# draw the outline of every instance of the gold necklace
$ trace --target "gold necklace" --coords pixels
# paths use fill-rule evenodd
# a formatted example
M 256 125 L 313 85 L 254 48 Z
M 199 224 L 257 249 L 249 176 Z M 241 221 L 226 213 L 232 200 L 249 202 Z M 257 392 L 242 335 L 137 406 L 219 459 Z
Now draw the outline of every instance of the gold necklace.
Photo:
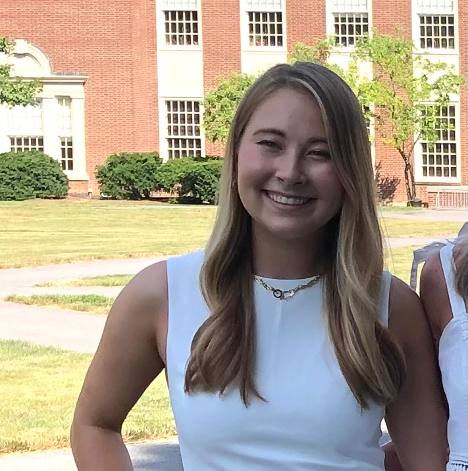
M 271 286 L 266 283 L 258 276 L 254 274 L 254 280 L 265 289 L 272 292 L 273 296 L 277 299 L 282 300 L 289 300 L 299 291 L 310 287 L 317 283 L 321 277 L 321 275 L 317 275 L 311 278 L 311 280 L 305 284 L 298 285 L 297 287 L 287 290 L 282 290 Z

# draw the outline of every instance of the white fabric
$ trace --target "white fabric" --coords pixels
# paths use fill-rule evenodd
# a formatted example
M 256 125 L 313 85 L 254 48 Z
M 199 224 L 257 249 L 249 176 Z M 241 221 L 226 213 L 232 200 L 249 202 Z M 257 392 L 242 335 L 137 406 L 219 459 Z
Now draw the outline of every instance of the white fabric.
M 238 391 L 233 389 L 223 395 L 200 393 L 190 395 L 184 394 L 184 379 L 193 336 L 208 316 L 208 311 L 199 288 L 199 274 L 204 254 L 198 253 L 171 258 L 167 261 L 169 308 L 169 322 L 167 344 L 167 368 L 170 397 L 177 427 L 184 471 L 345 471 L 382 471 L 384 456 L 379 446 L 384 408 L 373 404 L 368 411 L 362 411 L 352 394 L 339 368 L 328 333 L 323 312 L 321 283 L 297 293 L 290 301 L 280 301 L 258 284 L 254 283 L 257 319 L 257 364 L 256 379 L 259 390 L 267 402 L 255 399 L 247 409 L 240 399 Z M 380 312 L 381 320 L 386 326 L 388 317 L 388 302 L 391 274 L 384 272 Z M 281 289 L 289 289 L 306 280 L 264 280 Z
M 432 256 L 439 252 L 441 248 L 447 244 L 444 242 L 433 242 L 413 252 L 413 261 L 411 269 L 410 280 L 410 285 L 413 290 L 416 290 L 417 284 L 418 266 L 422 263 L 426 261 Z M 462 227 L 459 232 L 456 240 L 463 239 L 468 239 L 468 221 Z
M 455 288 L 455 282 L 453 258 L 453 244 L 448 244 L 440 250 L 440 257 L 449 296 L 453 317 L 444 330 L 440 339 L 439 348 L 439 364 L 442 376 L 443 385 L 449 408 L 448 437 L 450 452 L 450 460 L 446 471 L 452 471 L 467 469 L 468 461 L 468 330 L 468 318 L 464 301 Z

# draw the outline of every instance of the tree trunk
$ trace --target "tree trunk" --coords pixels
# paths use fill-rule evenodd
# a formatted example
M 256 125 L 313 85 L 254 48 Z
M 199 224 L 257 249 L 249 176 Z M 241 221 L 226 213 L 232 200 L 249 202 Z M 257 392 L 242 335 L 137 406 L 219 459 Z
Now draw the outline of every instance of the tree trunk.
M 408 156 L 400 149 L 399 152 L 404 161 L 405 165 L 405 186 L 407 198 L 408 202 L 416 200 L 416 188 L 414 176 L 414 172 L 413 167 L 410 161 L 410 156 Z

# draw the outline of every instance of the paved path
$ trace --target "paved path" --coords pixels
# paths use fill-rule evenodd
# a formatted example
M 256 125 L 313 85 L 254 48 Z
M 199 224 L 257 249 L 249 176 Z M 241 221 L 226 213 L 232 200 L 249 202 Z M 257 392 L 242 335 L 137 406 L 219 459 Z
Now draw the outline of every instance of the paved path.
M 422 209 L 424 210 L 392 211 L 394 210 L 383 211 L 379 211 L 379 215 L 385 218 L 391 218 L 406 219 L 426 221 L 436 221 L 459 222 L 466 222 L 468 219 L 468 210 L 443 210 L 435 211 L 437 210 Z
M 178 444 L 176 439 L 170 440 L 162 440 L 157 442 L 133 444 L 127 445 L 134 467 L 135 471 L 183 471 Z M 13 454 L 0 457 L 0 471 L 77 471 L 70 449 L 57 451 L 41 453 Z

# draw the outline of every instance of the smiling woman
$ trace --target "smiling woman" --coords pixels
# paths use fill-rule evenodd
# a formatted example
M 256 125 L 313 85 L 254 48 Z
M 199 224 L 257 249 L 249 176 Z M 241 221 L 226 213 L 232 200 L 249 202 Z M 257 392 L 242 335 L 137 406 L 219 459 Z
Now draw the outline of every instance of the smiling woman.
M 403 466 L 414 471 L 443 471 L 446 457 L 444 408 L 430 332 L 418 297 L 406 285 L 383 270 L 384 258 L 374 195 L 374 180 L 366 124 L 358 101 L 348 86 L 333 72 L 315 63 L 275 66 L 258 79 L 244 97 L 233 120 L 226 149 L 216 221 L 205 251 L 174 257 L 145 269 L 124 288 L 111 309 L 99 348 L 89 370 L 77 407 L 72 430 L 72 444 L 79 471 L 132 470 L 121 436 L 122 422 L 147 386 L 165 369 L 177 428 L 185 471 L 290 470 L 383 471 L 385 456 L 379 445 L 381 420 L 385 417 Z

